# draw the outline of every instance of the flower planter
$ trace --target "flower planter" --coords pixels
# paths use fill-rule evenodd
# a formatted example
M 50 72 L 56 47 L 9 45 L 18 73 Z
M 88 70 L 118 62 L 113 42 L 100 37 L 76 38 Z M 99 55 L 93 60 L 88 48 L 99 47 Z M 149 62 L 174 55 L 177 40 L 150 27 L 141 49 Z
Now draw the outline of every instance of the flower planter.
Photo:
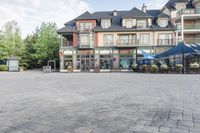
M 94 67 L 94 71 L 95 73 L 99 73 L 100 72 L 100 68 L 98 67 Z

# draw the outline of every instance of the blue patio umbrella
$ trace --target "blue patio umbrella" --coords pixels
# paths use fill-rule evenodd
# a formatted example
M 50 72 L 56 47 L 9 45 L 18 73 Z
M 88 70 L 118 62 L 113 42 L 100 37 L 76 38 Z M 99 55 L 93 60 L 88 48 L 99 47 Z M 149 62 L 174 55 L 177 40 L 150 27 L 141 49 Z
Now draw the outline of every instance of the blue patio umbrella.
M 166 58 L 170 56 L 179 55 L 184 54 L 182 53 L 187 54 L 191 54 L 200 52 L 200 45 L 198 44 L 187 44 L 181 43 L 179 44 L 175 47 L 168 50 L 160 54 L 158 54 L 154 57 L 157 58 Z
M 154 56 L 148 53 L 143 50 L 141 50 L 142 53 L 144 57 L 142 58 L 145 60 L 154 60 L 155 59 Z

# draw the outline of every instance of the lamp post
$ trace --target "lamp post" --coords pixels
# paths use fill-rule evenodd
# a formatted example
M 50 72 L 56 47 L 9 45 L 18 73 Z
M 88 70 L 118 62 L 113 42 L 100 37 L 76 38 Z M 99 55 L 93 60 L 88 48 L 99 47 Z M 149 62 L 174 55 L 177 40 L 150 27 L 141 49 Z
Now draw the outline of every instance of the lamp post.
M 184 51 L 184 46 L 185 42 L 183 41 L 182 41 L 182 67 L 183 65 L 182 73 L 185 74 L 185 64 Z
M 112 59 L 112 49 L 110 47 L 109 52 L 110 64 L 110 70 L 112 71 L 113 64 Z

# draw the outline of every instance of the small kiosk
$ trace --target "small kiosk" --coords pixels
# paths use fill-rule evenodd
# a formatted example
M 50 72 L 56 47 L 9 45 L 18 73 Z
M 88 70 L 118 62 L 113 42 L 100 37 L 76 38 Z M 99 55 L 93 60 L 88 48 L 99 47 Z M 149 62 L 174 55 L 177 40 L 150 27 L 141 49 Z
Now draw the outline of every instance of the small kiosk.
M 7 60 L 7 61 L 9 72 L 19 72 L 19 59 L 15 57 L 9 57 Z

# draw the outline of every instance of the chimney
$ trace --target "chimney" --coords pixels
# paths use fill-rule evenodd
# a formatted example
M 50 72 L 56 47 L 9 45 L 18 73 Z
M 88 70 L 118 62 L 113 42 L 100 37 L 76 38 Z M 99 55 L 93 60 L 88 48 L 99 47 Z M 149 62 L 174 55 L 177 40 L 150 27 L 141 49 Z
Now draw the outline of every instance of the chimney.
M 146 13 L 147 7 L 143 2 L 142 10 L 145 14 Z

